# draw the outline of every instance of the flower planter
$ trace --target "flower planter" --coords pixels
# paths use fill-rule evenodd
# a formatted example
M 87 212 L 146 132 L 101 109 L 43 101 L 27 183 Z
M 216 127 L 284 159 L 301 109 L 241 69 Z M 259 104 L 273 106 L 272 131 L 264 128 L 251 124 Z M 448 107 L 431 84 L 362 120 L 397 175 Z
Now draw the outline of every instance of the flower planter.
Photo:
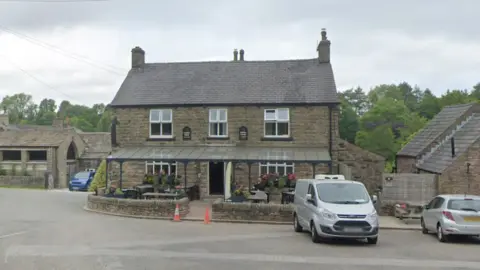
M 231 202 L 242 202 L 246 201 L 246 198 L 243 196 L 232 196 L 229 198 Z

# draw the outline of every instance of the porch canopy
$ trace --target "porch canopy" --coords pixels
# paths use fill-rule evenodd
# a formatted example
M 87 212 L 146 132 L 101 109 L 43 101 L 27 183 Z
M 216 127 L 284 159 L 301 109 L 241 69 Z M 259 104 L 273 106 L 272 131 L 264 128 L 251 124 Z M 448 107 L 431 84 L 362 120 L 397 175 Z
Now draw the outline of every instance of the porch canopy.
M 141 147 L 131 147 L 123 148 L 111 154 L 107 159 L 111 161 L 145 161 L 154 160 L 186 162 L 197 161 L 204 162 L 213 161 L 236 162 L 249 162 L 253 163 L 262 162 L 287 162 L 310 163 L 330 163 L 331 159 L 327 149 L 321 148 L 308 148 L 304 147 L 280 148 L 225 146 L 204 146 L 200 147 L 190 146 L 179 146 L 149 147 L 143 146 Z
M 107 162 L 115 161 L 120 163 L 120 186 L 122 182 L 122 166 L 123 162 L 134 161 L 149 161 L 160 160 L 166 162 L 181 162 L 185 164 L 184 169 L 184 180 L 186 185 L 187 181 L 186 176 L 186 167 L 189 162 L 220 162 L 247 163 L 249 172 L 249 188 L 251 185 L 251 180 L 250 176 L 252 163 L 265 162 L 284 162 L 307 163 L 313 165 L 313 178 L 315 173 L 315 166 L 322 163 L 331 165 L 331 158 L 327 149 L 323 148 L 293 147 L 286 147 L 282 148 L 274 147 L 254 147 L 232 146 L 142 146 L 138 147 L 126 147 L 114 152 L 107 158 Z

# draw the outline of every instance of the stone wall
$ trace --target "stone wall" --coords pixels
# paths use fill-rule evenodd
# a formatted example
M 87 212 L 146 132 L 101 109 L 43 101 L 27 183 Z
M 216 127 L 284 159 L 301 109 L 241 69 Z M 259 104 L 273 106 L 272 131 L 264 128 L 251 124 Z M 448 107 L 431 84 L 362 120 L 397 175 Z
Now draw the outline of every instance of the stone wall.
M 416 159 L 415 157 L 401 156 L 397 156 L 396 159 L 397 173 L 416 173 L 417 171 L 416 163 Z
M 466 193 L 474 195 L 480 195 L 480 140 L 472 145 L 467 151 L 456 159 L 438 178 L 439 183 L 438 187 L 440 193 L 457 194 L 461 194 Z M 468 170 L 467 169 L 467 164 L 470 164 Z
M 385 158 L 376 154 L 372 153 L 341 139 L 337 139 L 338 143 L 336 150 L 338 157 L 338 162 L 349 167 L 348 173 L 352 176 L 352 180 L 363 182 L 372 195 L 381 184 L 382 186 L 382 176 L 385 165 Z M 333 173 L 343 173 L 338 171 Z
M 183 219 L 189 212 L 189 202 L 188 198 L 184 198 L 177 200 L 140 200 L 117 198 L 112 198 L 100 196 L 97 196 L 90 194 L 87 200 L 87 209 L 115 214 L 139 217 L 162 218 L 174 218 L 176 204 L 179 204 L 180 215 Z
M 44 177 L 24 176 L 0 176 L 0 186 L 15 187 L 23 187 L 40 188 L 44 188 L 45 186 L 45 181 Z
M 212 218 L 215 220 L 244 221 L 265 222 L 293 222 L 293 205 L 289 204 L 284 205 L 280 204 L 270 204 L 248 203 L 235 203 L 223 202 L 219 200 L 212 204 Z

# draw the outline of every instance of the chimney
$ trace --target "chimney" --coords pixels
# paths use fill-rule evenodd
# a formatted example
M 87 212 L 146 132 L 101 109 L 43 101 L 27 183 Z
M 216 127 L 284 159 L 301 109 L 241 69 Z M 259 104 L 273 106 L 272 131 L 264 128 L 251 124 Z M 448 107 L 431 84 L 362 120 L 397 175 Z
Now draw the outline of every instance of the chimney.
M 64 120 L 60 118 L 55 118 L 52 123 L 52 127 L 60 129 L 63 129 L 64 127 Z
M 327 33 L 325 28 L 322 28 L 321 33 L 322 39 L 318 45 L 317 47 L 318 55 L 318 59 L 319 63 L 330 63 L 330 47 L 331 43 L 327 38 Z
M 137 46 L 131 50 L 132 56 L 131 54 L 132 60 L 132 68 L 142 68 L 145 64 L 145 51 L 141 48 L 138 46 Z
M 455 157 L 455 142 L 454 137 L 451 137 L 451 154 L 452 158 Z
M 237 49 L 234 49 L 233 56 L 234 54 L 234 60 L 232 61 L 238 61 L 238 53 Z
M 244 61 L 244 54 L 245 52 L 242 48 L 240 51 L 240 61 Z

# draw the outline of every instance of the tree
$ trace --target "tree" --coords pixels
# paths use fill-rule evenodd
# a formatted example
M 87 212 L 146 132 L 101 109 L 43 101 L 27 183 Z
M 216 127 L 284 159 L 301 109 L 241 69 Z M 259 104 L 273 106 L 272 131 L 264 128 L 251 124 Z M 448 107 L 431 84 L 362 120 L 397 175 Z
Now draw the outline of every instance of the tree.
M 370 106 L 368 97 L 360 87 L 358 87 L 354 89 L 349 89 L 340 94 L 340 99 L 345 101 L 349 103 L 354 111 L 355 112 L 359 115 L 363 115 L 368 110 Z
M 441 106 L 439 101 L 437 97 L 434 96 L 432 92 L 428 89 L 426 89 L 420 102 L 418 107 L 418 111 L 419 115 L 427 119 L 432 119 L 435 115 L 439 113 L 441 109 Z
M 354 109 L 353 109 L 351 104 L 344 100 L 343 100 L 340 107 L 339 128 L 340 137 L 345 140 L 351 143 L 354 143 L 356 134 L 358 132 L 359 126 L 358 116 Z
M 94 192 L 98 189 L 96 188 L 102 188 L 106 187 L 106 166 L 107 168 L 106 160 L 102 160 L 102 161 L 96 170 L 96 172 L 94 178 L 90 184 L 89 189 L 90 192 Z

